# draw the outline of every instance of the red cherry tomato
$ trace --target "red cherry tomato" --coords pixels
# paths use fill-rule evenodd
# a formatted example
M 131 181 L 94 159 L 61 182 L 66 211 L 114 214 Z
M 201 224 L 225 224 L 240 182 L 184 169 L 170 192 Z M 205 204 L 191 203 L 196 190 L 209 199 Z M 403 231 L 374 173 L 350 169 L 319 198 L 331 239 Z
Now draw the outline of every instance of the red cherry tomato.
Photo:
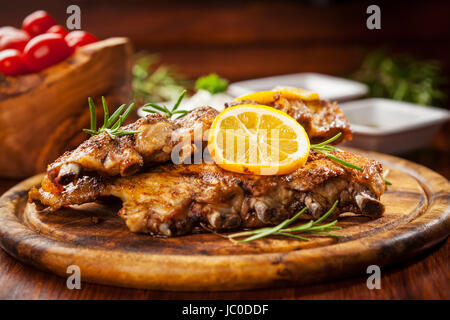
M 48 33 L 53 33 L 62 35 L 64 38 L 68 33 L 68 32 L 65 28 L 60 25 L 55 25 L 51 27 L 45 32 Z
M 5 35 L 13 32 L 20 31 L 19 29 L 18 29 L 10 26 L 6 26 L 4 27 L 0 27 L 0 39 Z
M 98 41 L 96 37 L 91 34 L 84 31 L 72 31 L 66 35 L 65 40 L 69 46 L 73 49 L 92 43 L 93 43 Z
M 48 29 L 56 24 L 55 20 L 45 11 L 41 10 L 32 13 L 26 17 L 23 21 L 22 25 L 22 29 L 29 33 L 33 37 L 46 32 Z
M 8 49 L 0 52 L 0 73 L 11 76 L 15 76 L 26 73 L 27 69 L 22 60 L 21 52 L 15 49 Z
M 24 50 L 23 56 L 23 60 L 28 69 L 34 72 L 40 71 L 65 59 L 74 51 L 67 45 L 62 36 L 58 34 L 47 33 L 35 37 L 29 41 Z
M 21 30 L 11 27 L 4 27 L 0 29 L 0 50 L 9 49 L 16 49 L 22 51 L 27 43 L 30 39 L 29 35 L 25 31 Z

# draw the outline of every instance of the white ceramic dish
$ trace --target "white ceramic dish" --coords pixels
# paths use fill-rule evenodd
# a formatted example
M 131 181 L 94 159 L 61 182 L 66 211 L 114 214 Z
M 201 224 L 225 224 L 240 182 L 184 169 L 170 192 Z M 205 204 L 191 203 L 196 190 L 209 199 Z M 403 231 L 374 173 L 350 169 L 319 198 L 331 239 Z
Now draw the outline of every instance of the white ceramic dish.
M 257 91 L 269 90 L 277 86 L 290 86 L 302 88 L 310 91 L 319 93 L 320 99 L 325 99 L 341 101 L 347 101 L 365 96 L 368 92 L 368 87 L 364 84 L 354 81 L 342 78 L 316 73 L 299 73 L 293 74 L 270 77 L 249 80 L 237 82 L 230 84 L 228 88 L 228 92 L 231 96 L 236 97 L 248 94 Z
M 345 143 L 345 145 L 375 151 L 394 154 L 399 154 L 425 146 L 444 123 L 450 119 L 450 113 L 446 110 L 386 99 L 376 98 L 353 101 L 339 104 L 341 108 L 344 112 L 351 125 L 353 133 L 353 140 Z

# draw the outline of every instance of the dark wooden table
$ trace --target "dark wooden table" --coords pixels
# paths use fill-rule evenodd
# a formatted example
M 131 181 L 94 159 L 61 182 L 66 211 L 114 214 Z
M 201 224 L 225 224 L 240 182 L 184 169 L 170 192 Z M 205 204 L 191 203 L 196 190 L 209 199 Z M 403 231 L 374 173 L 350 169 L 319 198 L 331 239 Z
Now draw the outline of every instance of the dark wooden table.
M 447 239 L 422 255 L 398 265 L 388 268 L 382 269 L 381 290 L 369 290 L 366 285 L 367 276 L 357 276 L 339 281 L 300 287 L 292 287 L 251 291 L 198 293 L 192 292 L 165 292 L 129 289 L 83 283 L 81 290 L 69 290 L 66 286 L 66 279 L 55 276 L 25 265 L 11 257 L 0 249 L 0 299 L 450 299 L 450 266 L 449 261 L 450 243 Z M 409 159 L 423 164 L 435 170 L 448 178 L 450 173 L 448 163 L 450 158 L 446 137 L 448 137 L 450 126 L 446 126 L 434 140 L 431 147 L 405 155 Z M 0 195 L 19 181 L 0 179 Z

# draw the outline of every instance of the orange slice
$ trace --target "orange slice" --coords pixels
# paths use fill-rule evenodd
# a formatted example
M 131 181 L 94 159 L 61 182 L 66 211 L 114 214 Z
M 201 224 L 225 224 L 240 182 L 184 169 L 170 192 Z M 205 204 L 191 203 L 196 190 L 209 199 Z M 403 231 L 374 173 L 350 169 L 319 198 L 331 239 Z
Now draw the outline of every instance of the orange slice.
M 208 149 L 216 164 L 226 170 L 241 173 L 261 175 L 278 175 L 291 173 L 306 163 L 310 149 L 309 139 L 303 127 L 286 113 L 270 107 L 261 105 L 244 105 L 224 109 L 215 119 L 210 129 L 208 141 Z

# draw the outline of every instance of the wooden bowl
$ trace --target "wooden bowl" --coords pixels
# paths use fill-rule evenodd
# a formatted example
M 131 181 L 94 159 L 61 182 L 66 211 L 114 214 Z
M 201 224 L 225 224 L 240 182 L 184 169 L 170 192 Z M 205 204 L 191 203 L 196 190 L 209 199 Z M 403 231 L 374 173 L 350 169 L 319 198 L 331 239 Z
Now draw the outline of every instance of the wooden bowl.
M 16 77 L 7 77 L 0 82 L 0 177 L 26 177 L 45 170 L 47 165 L 65 151 L 73 148 L 87 137 L 81 129 L 89 127 L 90 117 L 87 98 L 92 97 L 96 102 L 98 115 L 102 115 L 100 99 L 105 95 L 111 110 L 123 103 L 129 103 L 132 95 L 131 84 L 132 76 L 131 72 L 133 51 L 129 40 L 125 38 L 110 38 L 78 49 L 72 56 L 57 64 L 38 73 Z

